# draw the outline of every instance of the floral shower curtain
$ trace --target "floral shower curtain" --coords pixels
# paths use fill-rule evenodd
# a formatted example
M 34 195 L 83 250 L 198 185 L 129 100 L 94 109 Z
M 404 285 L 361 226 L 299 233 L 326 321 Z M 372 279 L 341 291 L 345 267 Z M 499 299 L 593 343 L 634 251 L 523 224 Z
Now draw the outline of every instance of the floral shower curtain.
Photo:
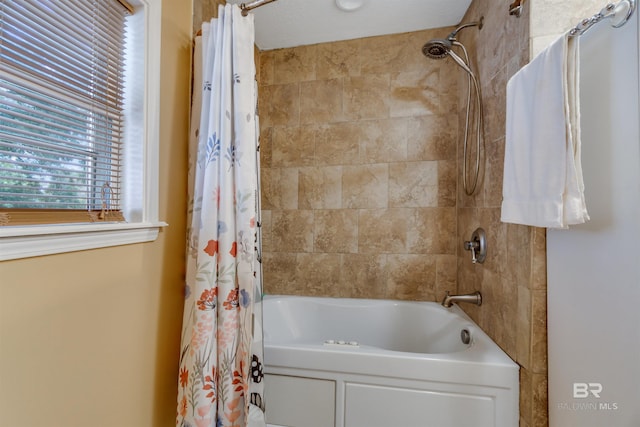
M 219 6 L 218 18 L 202 25 L 202 37 L 196 40 L 189 176 L 191 226 L 188 233 L 186 288 L 180 361 L 177 427 L 265 427 L 262 382 L 261 274 L 258 258 L 258 176 L 256 100 L 253 15 L 242 17 L 238 5 Z

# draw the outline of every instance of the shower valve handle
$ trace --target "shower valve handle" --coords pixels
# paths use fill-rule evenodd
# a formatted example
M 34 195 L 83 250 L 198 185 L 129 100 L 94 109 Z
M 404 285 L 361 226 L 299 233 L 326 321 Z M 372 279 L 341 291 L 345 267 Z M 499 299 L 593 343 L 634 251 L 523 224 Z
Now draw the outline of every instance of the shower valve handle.
M 482 228 L 478 228 L 472 233 L 471 240 L 467 241 L 464 241 L 464 249 L 472 252 L 472 264 L 483 263 L 486 257 L 487 245 L 486 235 L 484 230 Z
M 478 241 L 466 241 L 465 240 L 464 245 L 465 250 L 470 251 L 471 251 L 472 255 L 472 263 L 475 263 L 474 264 L 478 262 L 477 255 L 476 251 L 480 249 L 480 245 Z

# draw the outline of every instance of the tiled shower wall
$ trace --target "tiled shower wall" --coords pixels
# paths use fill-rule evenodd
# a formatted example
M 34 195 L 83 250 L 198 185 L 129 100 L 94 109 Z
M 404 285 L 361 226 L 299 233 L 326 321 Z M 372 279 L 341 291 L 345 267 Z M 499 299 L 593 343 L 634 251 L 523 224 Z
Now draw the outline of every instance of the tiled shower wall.
M 457 71 L 451 63 L 425 59 L 420 50 L 427 40 L 450 32 L 450 28 L 260 52 L 259 58 L 259 109 L 261 129 L 262 203 L 265 292 L 276 293 L 349 297 L 430 300 L 441 298 L 444 290 L 456 290 L 456 199 Z
M 446 36 L 450 28 L 263 52 L 260 56 L 260 94 L 265 267 L 265 290 L 269 293 L 428 300 L 439 300 L 445 290 L 482 291 L 485 303 L 481 308 L 467 307 L 468 312 L 521 367 L 521 427 L 547 425 L 545 232 L 541 229 L 503 224 L 499 221 L 504 150 L 506 81 L 529 59 L 529 13 L 519 19 L 509 17 L 503 6 L 487 0 L 475 0 L 463 22 L 484 18 L 484 29 L 468 28 L 459 35 L 470 51 L 481 80 L 485 112 L 485 138 L 479 187 L 475 195 L 467 197 L 462 189 L 462 139 L 466 101 L 466 76 L 453 62 L 424 59 L 419 49 L 428 39 Z M 490 251 L 484 265 L 473 265 L 462 244 L 477 226 L 487 230 Z
M 484 298 L 482 307 L 468 306 L 463 307 L 471 316 L 520 366 L 520 427 L 543 427 L 547 425 L 546 269 L 545 229 L 501 223 L 500 214 L 505 139 L 506 99 L 506 87 L 508 79 L 529 61 L 529 1 L 525 5 L 525 13 L 519 18 L 508 16 L 508 4 L 489 0 L 474 0 L 462 22 L 473 21 L 485 16 L 482 30 L 470 29 L 464 30 L 459 37 L 476 59 L 475 68 L 479 74 L 485 110 L 485 136 L 479 188 L 472 196 L 467 196 L 460 185 L 458 191 L 457 227 L 458 241 L 469 240 L 474 229 L 481 227 L 485 229 L 488 241 L 487 261 L 483 264 L 472 264 L 470 253 L 463 250 L 458 251 L 458 291 L 462 293 L 480 290 Z M 458 141 L 458 179 L 461 183 L 462 145 Z M 467 93 L 461 90 L 459 116 L 462 124 L 464 119 L 463 101 Z

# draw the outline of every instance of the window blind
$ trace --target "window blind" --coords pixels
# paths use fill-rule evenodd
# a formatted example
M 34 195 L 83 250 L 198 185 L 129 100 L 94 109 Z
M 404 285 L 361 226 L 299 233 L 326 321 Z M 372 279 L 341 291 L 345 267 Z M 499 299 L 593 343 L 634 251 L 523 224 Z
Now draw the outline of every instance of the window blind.
M 108 221 L 122 221 L 120 201 L 122 182 L 124 53 L 127 9 L 117 0 L 0 0 L 0 225 Z

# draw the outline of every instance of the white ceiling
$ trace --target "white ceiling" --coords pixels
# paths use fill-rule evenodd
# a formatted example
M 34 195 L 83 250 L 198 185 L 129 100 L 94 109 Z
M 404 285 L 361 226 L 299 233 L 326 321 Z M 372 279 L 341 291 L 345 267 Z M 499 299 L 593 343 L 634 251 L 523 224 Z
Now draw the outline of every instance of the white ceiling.
M 470 4 L 471 0 L 277 0 L 250 11 L 255 16 L 256 44 L 262 50 L 266 50 L 380 35 L 400 33 L 455 25 L 460 22 Z M 361 5 L 359 9 L 352 11 L 343 11 L 336 5 L 336 1 L 349 8 Z M 251 0 L 226 0 L 230 3 L 249 3 Z

